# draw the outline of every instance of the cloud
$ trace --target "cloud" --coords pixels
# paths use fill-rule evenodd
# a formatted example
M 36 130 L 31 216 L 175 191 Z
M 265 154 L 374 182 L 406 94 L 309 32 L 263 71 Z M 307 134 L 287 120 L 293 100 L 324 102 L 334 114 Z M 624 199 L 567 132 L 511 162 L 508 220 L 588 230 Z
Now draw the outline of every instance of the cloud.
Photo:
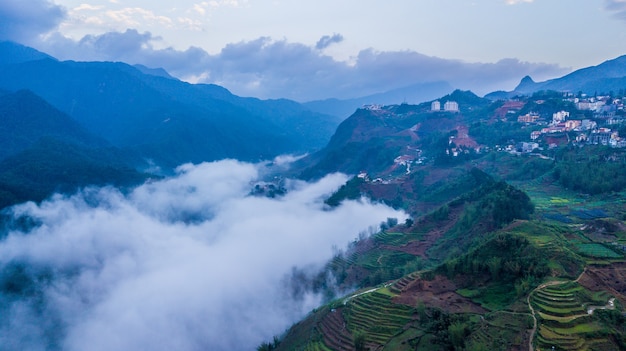
M 104 12 L 105 16 L 118 23 L 125 28 L 132 28 L 144 23 L 159 25 L 169 27 L 175 22 L 167 16 L 157 15 L 152 11 L 142 8 L 135 8 L 125 8 L 118 10 L 110 10 Z
M 96 11 L 101 10 L 105 7 L 100 5 L 101 6 L 86 4 L 82 4 L 77 7 L 76 7 L 72 10 L 77 12 L 84 11 Z
M 26 40 L 54 29 L 66 15 L 65 9 L 47 0 L 32 0 L 28 1 L 18 0 L 4 0 L 0 2 L 0 40 L 6 40 L 19 41 Z
M 605 9 L 611 12 L 613 12 L 615 17 L 622 20 L 626 20 L 626 1 L 622 0 L 605 0 Z
M 347 202 L 335 210 L 325 210 L 321 199 L 347 180 L 343 175 L 331 175 L 315 183 L 287 182 L 288 194 L 281 199 L 247 196 L 252 184 L 259 176 L 260 167 L 226 159 L 219 162 L 182 166 L 175 177 L 146 184 L 125 194 L 113 188 L 91 188 L 73 196 L 57 196 L 39 205 L 28 203 L 12 208 L 10 214 L 18 225 L 0 241 L 0 306 L 5 317 L 0 320 L 0 343 L 9 349 L 118 350 L 248 350 L 282 332 L 320 302 L 320 296 L 306 291 L 295 297 L 282 286 L 294 267 L 318 267 L 333 255 L 332 246 L 341 247 L 356 237 L 358 232 L 387 218 L 405 216 L 389 208 L 365 202 Z
M 326 35 L 321 38 L 320 39 L 316 44 L 316 49 L 321 50 L 322 50 L 335 43 L 339 43 L 343 41 L 344 37 L 340 34 L 335 33 L 331 36 Z
M 121 61 L 153 67 L 162 67 L 175 76 L 187 81 L 222 85 L 238 95 L 265 98 L 288 98 L 301 101 L 329 98 L 346 98 L 359 97 L 420 83 L 446 81 L 456 88 L 472 90 L 479 94 L 501 89 L 512 90 L 523 76 L 528 75 L 539 81 L 568 73 L 569 69 L 552 64 L 522 62 L 516 59 L 504 59 L 494 63 L 473 63 L 424 55 L 413 51 L 376 51 L 372 49 L 362 50 L 351 62 L 337 61 L 316 48 L 302 44 L 262 37 L 249 41 L 228 44 L 219 53 L 211 54 L 200 48 L 192 47 L 183 51 L 170 48 L 154 49 L 154 44 L 161 40 L 148 32 L 140 33 L 135 30 L 127 30 L 123 33 L 111 32 L 96 36 L 85 36 L 81 41 L 74 41 L 61 35 L 51 36 L 39 43 L 38 48 L 60 59 Z M 339 34 L 331 37 L 321 39 L 317 46 L 323 46 L 339 41 Z
M 506 0 L 506 4 L 509 5 L 516 5 L 522 3 L 532 3 L 535 1 L 533 0 Z

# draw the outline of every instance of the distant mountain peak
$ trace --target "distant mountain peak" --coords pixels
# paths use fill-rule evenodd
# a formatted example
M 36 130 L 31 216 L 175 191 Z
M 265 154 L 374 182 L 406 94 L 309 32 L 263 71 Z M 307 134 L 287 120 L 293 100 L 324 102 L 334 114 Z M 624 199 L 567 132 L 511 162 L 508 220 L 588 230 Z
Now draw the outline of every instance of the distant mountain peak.
M 45 59 L 50 59 L 57 60 L 51 56 L 32 48 L 10 41 L 0 41 L 0 64 L 11 64 L 20 63 Z
M 520 82 L 520 84 L 527 84 L 531 83 L 533 84 L 536 82 L 528 75 L 526 75 Z
M 537 83 L 528 75 L 524 76 L 526 77 L 523 77 L 518 85 L 515 90 L 523 89 L 525 87 L 531 86 Z
M 146 66 L 139 64 L 137 64 L 133 66 L 141 72 L 145 74 L 164 78 L 173 79 L 177 79 L 169 74 L 165 69 L 161 68 L 150 68 Z

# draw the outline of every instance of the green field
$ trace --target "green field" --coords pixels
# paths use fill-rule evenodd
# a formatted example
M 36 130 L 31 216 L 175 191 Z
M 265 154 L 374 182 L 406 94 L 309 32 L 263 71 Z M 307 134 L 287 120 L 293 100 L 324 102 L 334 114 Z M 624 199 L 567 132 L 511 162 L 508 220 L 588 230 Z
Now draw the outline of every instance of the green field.
M 553 346 L 563 350 L 593 350 L 591 345 L 599 339 L 605 339 L 601 342 L 609 345 L 607 349 L 614 349 L 615 345 L 610 340 L 602 337 L 607 331 L 606 327 L 601 324 L 593 314 L 588 313 L 587 306 L 602 306 L 608 303 L 607 293 L 591 292 L 574 282 L 567 283 L 547 286 L 536 290 L 531 294 L 530 300 L 541 320 L 536 341 L 537 346 L 541 349 L 549 349 Z
M 605 258 L 614 259 L 621 258 L 624 256 L 621 254 L 619 254 L 611 249 L 601 244 L 597 243 L 585 243 L 583 244 L 579 244 L 575 245 L 578 251 L 583 255 L 596 258 Z

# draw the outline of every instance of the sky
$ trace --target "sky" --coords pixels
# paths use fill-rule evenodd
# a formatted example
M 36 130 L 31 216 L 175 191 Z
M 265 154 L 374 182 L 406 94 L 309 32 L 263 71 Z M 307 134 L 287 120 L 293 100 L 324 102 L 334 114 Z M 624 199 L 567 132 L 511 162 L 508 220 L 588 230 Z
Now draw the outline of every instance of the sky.
M 253 183 L 263 174 L 263 166 L 224 160 L 218 162 L 179 166 L 176 176 L 145 184 L 127 193 L 111 188 L 89 188 L 70 196 L 58 195 L 40 204 L 27 203 L 11 208 L 6 214 L 21 223 L 36 223 L 33 228 L 15 227 L 0 243 L 0 282 L 3 287 L 0 297 L 0 343 L 4 349 L 19 350 L 217 350 L 251 350 L 279 335 L 321 303 L 321 296 L 307 289 L 290 289 L 294 268 L 301 272 L 316 272 L 341 249 L 364 233 L 370 233 L 386 218 L 406 219 L 406 215 L 385 206 L 362 201 L 347 201 L 333 211 L 326 209 L 322 201 L 348 179 L 345 175 L 333 174 L 313 183 L 287 181 L 289 193 L 281 198 L 247 196 Z M 32 281 L 24 294 L 10 292 L 8 281 L 21 283 Z
M 561 76 L 573 70 L 594 65 L 624 54 L 626 35 L 626 0 L 320 0 L 313 2 L 289 0 L 180 0 L 176 1 L 108 0 L 3 0 L 0 5 L 0 39 L 8 39 L 32 46 L 63 60 L 108 60 L 164 68 L 174 76 L 193 83 L 212 83 L 222 85 L 238 95 L 265 98 L 289 98 L 302 102 L 333 97 L 342 98 L 359 97 L 425 82 L 447 81 L 457 88 L 484 94 L 494 90 L 511 90 L 526 74 L 538 81 Z

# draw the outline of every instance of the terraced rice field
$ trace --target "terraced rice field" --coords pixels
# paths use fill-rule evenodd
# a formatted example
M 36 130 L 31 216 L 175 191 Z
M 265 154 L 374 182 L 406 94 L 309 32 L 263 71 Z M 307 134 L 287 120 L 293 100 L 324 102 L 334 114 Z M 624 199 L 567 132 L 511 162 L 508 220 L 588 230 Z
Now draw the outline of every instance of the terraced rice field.
M 327 313 L 317 327 L 323 336 L 323 342 L 321 346 L 323 346 L 327 349 L 339 351 L 350 351 L 354 350 L 354 340 L 352 334 L 348 331 L 345 320 L 343 316 L 343 309 L 340 308 L 331 310 L 328 314 Z
M 419 273 L 418 272 L 414 272 L 408 275 L 407 275 L 396 281 L 391 285 L 388 287 L 389 291 L 393 293 L 398 294 L 402 293 L 407 286 L 414 281 L 419 277 Z
M 494 347 L 492 349 L 498 349 L 506 345 L 508 350 L 515 349 L 524 349 L 528 344 L 529 329 L 532 325 L 530 314 L 524 313 L 516 313 L 503 311 L 493 313 L 486 318 L 482 319 L 478 330 L 471 334 L 471 342 L 482 345 Z
M 531 294 L 530 301 L 541 321 L 536 338 L 536 348 L 548 350 L 552 348 L 563 350 L 611 350 L 615 348 L 613 344 L 604 340 L 598 340 L 588 339 L 588 335 L 600 331 L 602 327 L 595 321 L 589 309 L 593 309 L 592 305 L 602 305 L 608 302 L 601 296 L 590 294 L 581 286 L 574 282 L 555 285 L 549 285 L 535 291 Z
M 408 234 L 397 232 L 392 232 L 384 231 L 379 233 L 374 236 L 374 240 L 381 244 L 400 246 L 407 243 L 409 237 L 417 237 L 417 235 L 412 234 Z
M 358 332 L 363 333 L 366 338 L 366 343 L 374 347 L 383 345 L 395 335 L 403 331 L 403 328 L 411 321 L 414 309 L 404 305 L 394 304 L 391 300 L 391 296 L 374 291 L 369 293 L 358 296 L 350 300 L 346 305 L 344 316 L 347 323 L 348 330 L 354 334 Z
M 622 258 L 624 255 L 619 254 L 612 250 L 601 244 L 595 243 L 585 243 L 576 245 L 577 250 L 583 255 L 590 257 L 599 258 L 606 258 L 610 259 L 615 258 Z

